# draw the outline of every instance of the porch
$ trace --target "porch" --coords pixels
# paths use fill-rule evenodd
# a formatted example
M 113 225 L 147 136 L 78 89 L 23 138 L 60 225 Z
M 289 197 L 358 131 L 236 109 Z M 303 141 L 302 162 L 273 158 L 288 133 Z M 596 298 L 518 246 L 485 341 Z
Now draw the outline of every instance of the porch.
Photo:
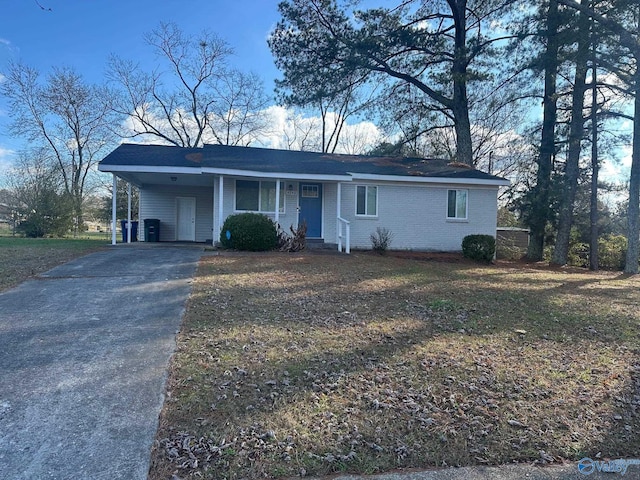
M 343 217 L 343 189 L 343 180 L 350 181 L 349 177 L 336 179 L 325 176 L 287 177 L 239 174 L 227 175 L 203 172 L 198 174 L 175 172 L 114 171 L 110 169 L 113 175 L 113 191 L 117 192 L 115 186 L 118 177 L 128 182 L 127 215 L 126 222 L 130 222 L 133 215 L 131 207 L 131 186 L 135 185 L 140 191 L 138 217 L 140 221 L 139 240 L 145 240 L 142 228 L 145 219 L 153 218 L 160 221 L 159 242 L 203 242 L 213 245 L 218 243 L 225 219 L 232 214 L 247 212 L 265 214 L 287 232 L 290 227 L 297 228 L 303 221 L 307 223 L 307 236 L 309 246 L 332 245 L 340 252 L 351 253 L 351 222 Z M 116 211 L 117 193 L 112 197 L 112 244 L 116 244 L 118 221 Z M 131 243 L 131 228 L 127 228 L 126 242 Z

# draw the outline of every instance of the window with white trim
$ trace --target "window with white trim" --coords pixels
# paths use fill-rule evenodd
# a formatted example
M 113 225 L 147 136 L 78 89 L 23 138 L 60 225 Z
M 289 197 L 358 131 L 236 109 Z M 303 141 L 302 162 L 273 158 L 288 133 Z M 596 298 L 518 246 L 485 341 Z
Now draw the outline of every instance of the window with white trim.
M 235 202 L 235 211 L 246 211 L 266 213 L 275 213 L 276 203 L 276 181 L 235 180 L 235 191 L 236 195 Z M 279 213 L 285 213 L 285 196 L 284 183 L 281 181 L 280 186 Z
M 467 219 L 468 197 L 468 190 L 459 189 L 461 190 L 448 190 L 447 215 L 447 219 L 454 219 L 465 220 Z
M 370 216 L 372 217 L 377 216 L 378 188 L 377 186 L 363 185 L 356 186 L 356 216 Z
M 301 197 L 304 198 L 319 198 L 319 185 L 311 185 L 303 184 L 301 187 Z

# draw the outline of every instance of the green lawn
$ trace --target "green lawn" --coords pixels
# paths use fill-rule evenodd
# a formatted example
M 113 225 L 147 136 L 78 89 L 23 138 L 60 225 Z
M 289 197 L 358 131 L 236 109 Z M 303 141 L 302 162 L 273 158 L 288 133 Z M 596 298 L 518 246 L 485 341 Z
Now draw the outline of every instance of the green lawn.
M 10 288 L 31 277 L 72 259 L 100 249 L 106 247 L 109 242 L 102 235 L 75 239 L 67 238 L 35 239 L 19 237 L 0 236 L 0 291 Z
M 425 468 L 435 466 L 574 461 L 586 456 L 635 457 L 640 449 L 640 279 L 613 273 L 595 273 L 503 263 L 487 267 L 460 261 L 453 263 L 359 253 L 353 255 L 275 254 L 205 256 L 199 267 L 174 359 L 152 464 L 151 479 L 166 479 L 175 473 L 181 478 L 242 479 L 331 474 L 335 472 L 372 473 L 400 468 Z

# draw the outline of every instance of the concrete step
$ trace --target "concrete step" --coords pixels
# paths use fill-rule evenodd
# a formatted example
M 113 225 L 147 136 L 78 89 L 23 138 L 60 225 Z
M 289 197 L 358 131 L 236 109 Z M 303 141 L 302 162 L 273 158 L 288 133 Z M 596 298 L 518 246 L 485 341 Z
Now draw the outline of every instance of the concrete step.
M 310 250 L 337 250 L 337 243 L 328 243 L 321 239 L 306 239 L 306 248 Z

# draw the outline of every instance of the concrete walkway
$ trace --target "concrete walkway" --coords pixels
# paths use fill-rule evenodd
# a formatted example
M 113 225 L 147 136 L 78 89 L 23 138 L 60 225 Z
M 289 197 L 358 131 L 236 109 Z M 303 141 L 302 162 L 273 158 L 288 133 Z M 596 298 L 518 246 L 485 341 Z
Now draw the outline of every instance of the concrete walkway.
M 203 248 L 118 246 L 67 263 L 0 295 L 0 479 L 147 479 L 150 452 L 163 402 L 168 361 L 175 347 L 175 335 L 178 330 L 193 275 Z

